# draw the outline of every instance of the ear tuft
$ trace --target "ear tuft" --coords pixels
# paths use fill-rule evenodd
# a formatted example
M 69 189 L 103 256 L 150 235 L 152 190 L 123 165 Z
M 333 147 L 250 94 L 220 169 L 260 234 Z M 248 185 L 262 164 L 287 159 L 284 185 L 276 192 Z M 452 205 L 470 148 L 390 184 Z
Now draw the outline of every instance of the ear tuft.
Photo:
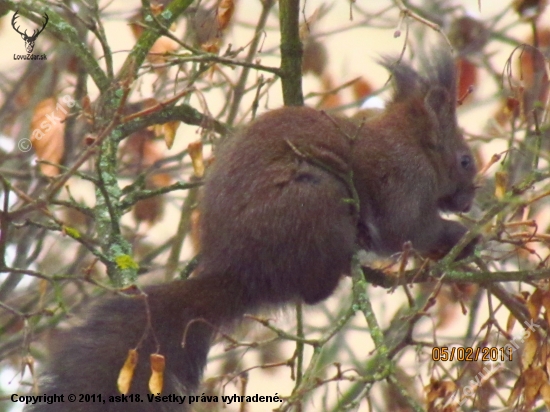
M 391 57 L 386 57 L 379 62 L 392 74 L 392 81 L 394 89 L 393 97 L 392 101 L 398 101 L 407 99 L 411 97 L 416 96 L 420 93 L 423 87 L 423 80 L 419 74 L 410 66 L 402 62 L 395 62 Z
M 420 55 L 419 58 L 421 62 L 423 76 L 421 75 L 409 65 L 400 61 L 396 63 L 394 58 L 386 57 L 379 62 L 393 75 L 394 92 L 392 102 L 400 101 L 412 98 L 417 98 L 436 101 L 439 98 L 433 93 L 437 94 L 441 92 L 433 92 L 434 88 L 440 89 L 446 92 L 451 107 L 456 106 L 456 72 L 454 60 L 448 48 L 439 45 L 433 52 L 428 55 Z

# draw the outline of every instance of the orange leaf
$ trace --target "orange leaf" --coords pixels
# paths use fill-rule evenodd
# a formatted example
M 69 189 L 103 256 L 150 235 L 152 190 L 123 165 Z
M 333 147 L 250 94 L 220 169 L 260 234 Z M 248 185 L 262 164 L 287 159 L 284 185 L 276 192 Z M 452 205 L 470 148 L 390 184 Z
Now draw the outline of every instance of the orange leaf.
M 38 158 L 45 161 L 57 164 L 62 158 L 64 151 L 64 120 L 69 109 L 65 103 L 61 100 L 57 101 L 52 97 L 40 101 L 35 108 L 31 122 L 31 142 Z M 59 173 L 59 169 L 56 165 L 41 164 L 40 167 L 42 173 L 48 176 L 54 176 Z
M 131 384 L 133 377 L 134 371 L 138 361 L 138 352 L 134 349 L 129 349 L 127 357 L 124 364 L 119 373 L 117 384 L 118 389 L 122 394 L 126 394 L 129 392 Z
M 235 9 L 235 5 L 233 0 L 221 0 L 218 7 L 217 19 L 218 25 L 219 30 L 225 30 L 229 25 Z
M 161 65 L 165 63 L 169 54 L 175 51 L 179 48 L 179 44 L 173 40 L 167 37 L 159 37 L 150 49 L 149 53 L 147 58 L 150 63 L 155 64 Z M 156 69 L 162 71 L 167 69 L 164 67 L 161 67 Z
M 332 79 L 328 73 L 325 73 L 322 77 L 322 84 L 324 95 L 321 100 L 319 104 L 320 108 L 324 109 L 328 109 L 337 107 L 342 105 L 341 99 L 338 93 L 338 91 L 334 91 L 334 85 Z
M 478 77 L 478 70 L 476 66 L 468 60 L 463 58 L 459 58 L 456 63 L 457 71 L 459 75 L 458 87 L 457 92 L 458 98 L 462 100 L 466 98 L 470 93 L 470 88 L 476 86 Z
M 133 35 L 136 40 L 140 37 L 143 32 L 144 29 L 142 23 L 142 14 L 141 9 L 134 14 L 128 18 L 128 24 L 131 30 Z
M 371 84 L 363 77 L 359 77 L 352 85 L 352 89 L 355 100 L 364 100 L 373 92 L 373 88 Z
M 163 388 L 163 376 L 165 368 L 165 356 L 158 354 L 151 354 L 150 357 L 151 372 L 152 370 L 151 376 L 149 382 L 149 389 L 151 393 L 161 393 Z
M 215 38 L 213 39 L 208 41 L 202 44 L 201 45 L 201 49 L 202 49 L 206 52 L 214 54 L 218 54 L 220 49 L 221 44 L 221 40 L 219 38 Z

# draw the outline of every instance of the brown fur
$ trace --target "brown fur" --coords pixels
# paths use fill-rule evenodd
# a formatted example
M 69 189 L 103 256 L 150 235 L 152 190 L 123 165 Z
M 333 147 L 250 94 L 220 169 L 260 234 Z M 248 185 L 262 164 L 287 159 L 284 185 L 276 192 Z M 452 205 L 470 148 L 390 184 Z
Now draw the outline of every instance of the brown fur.
M 455 106 L 456 97 L 454 71 L 450 56 L 444 55 L 423 77 L 404 64 L 391 68 L 396 88 L 393 99 L 384 112 L 365 121 L 340 119 L 310 108 L 282 108 L 263 115 L 229 140 L 219 152 L 215 163 L 206 180 L 201 208 L 201 261 L 194 278 L 147 288 L 152 329 L 139 348 L 140 357 L 131 390 L 142 395 L 143 403 L 71 404 L 40 405 L 27 409 L 34 411 L 181 411 L 183 406 L 172 403 L 149 403 L 146 398 L 149 373 L 148 356 L 157 350 L 166 357 L 165 394 L 192 394 L 199 384 L 213 334 L 218 329 L 238 320 L 246 312 L 253 312 L 262 307 L 277 307 L 296 300 L 312 304 L 331 296 L 342 275 L 349 273 L 351 257 L 360 245 L 382 254 L 398 253 L 407 240 L 424 255 L 442 256 L 454 246 L 467 229 L 459 223 L 442 219 L 438 212 L 442 210 L 456 212 L 468 210 L 473 200 L 475 167 L 471 154 L 456 125 Z M 129 349 L 137 345 L 147 325 L 143 298 L 118 298 L 104 301 L 93 309 L 84 325 L 72 330 L 53 356 L 44 378 L 41 393 L 100 393 L 104 396 L 116 394 L 116 378 Z M 467 256 L 476 245 L 473 241 L 459 257 Z M 355 190 L 360 203 L 353 203 Z

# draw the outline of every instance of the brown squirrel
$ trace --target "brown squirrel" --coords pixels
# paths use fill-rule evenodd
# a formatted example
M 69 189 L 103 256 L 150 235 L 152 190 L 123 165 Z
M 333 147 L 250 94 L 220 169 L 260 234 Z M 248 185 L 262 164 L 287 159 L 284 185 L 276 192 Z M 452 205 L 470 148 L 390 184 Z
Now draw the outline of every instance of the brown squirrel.
M 265 113 L 227 141 L 217 154 L 217 159 L 206 178 L 201 206 L 201 259 L 195 275 L 189 279 L 144 288 L 148 297 L 117 297 L 106 299 L 93 307 L 82 325 L 72 329 L 53 352 L 42 379 L 40 394 L 101 394 L 103 402 L 39 404 L 29 407 L 27 411 L 182 411 L 190 407 L 173 402 L 150 402 L 147 397 L 150 373 L 149 354 L 158 352 L 166 357 L 163 395 L 193 395 L 199 384 L 212 340 L 217 331 L 238 322 L 243 314 L 298 301 L 314 305 L 332 294 L 342 275 L 349 274 L 352 256 L 361 246 L 384 255 L 399 252 L 407 240 L 423 255 L 440 257 L 447 253 L 467 231 L 462 224 L 440 218 L 440 211 L 463 212 L 469 210 L 474 197 L 475 162 L 456 123 L 456 81 L 453 61 L 448 53 L 440 51 L 422 76 L 403 62 L 393 66 L 385 62 L 393 76 L 394 94 L 386 109 L 368 120 L 339 118 L 307 107 L 286 107 Z M 113 403 L 107 397 L 118 395 L 117 377 L 129 350 L 138 347 L 139 357 L 130 390 L 140 401 Z M 473 252 L 475 239 L 460 254 L 459 259 Z

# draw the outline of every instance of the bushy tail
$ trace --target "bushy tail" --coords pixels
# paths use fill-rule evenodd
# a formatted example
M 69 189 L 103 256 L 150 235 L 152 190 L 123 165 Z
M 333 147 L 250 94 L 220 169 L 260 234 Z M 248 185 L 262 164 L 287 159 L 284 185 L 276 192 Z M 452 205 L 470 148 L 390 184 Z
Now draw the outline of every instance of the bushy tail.
M 229 282 L 229 277 L 213 276 L 202 276 L 184 281 L 177 281 L 147 288 L 145 296 L 119 296 L 105 300 L 91 309 L 84 324 L 66 332 L 51 349 L 52 355 L 41 382 L 38 395 L 64 395 L 64 402 L 51 404 L 40 402 L 25 409 L 32 412 L 53 411 L 89 412 L 110 411 L 130 412 L 153 411 L 185 411 L 186 407 L 174 402 L 150 402 L 147 395 L 151 395 L 148 385 L 151 374 L 149 356 L 157 352 L 165 357 L 163 395 L 185 395 L 194 391 L 199 384 L 212 339 L 218 328 L 239 318 L 247 310 L 246 299 L 241 299 L 242 288 Z M 129 392 L 133 397 L 121 398 L 117 386 L 118 376 L 130 349 L 138 349 L 138 358 Z M 76 394 L 76 402 L 69 402 L 67 397 Z

